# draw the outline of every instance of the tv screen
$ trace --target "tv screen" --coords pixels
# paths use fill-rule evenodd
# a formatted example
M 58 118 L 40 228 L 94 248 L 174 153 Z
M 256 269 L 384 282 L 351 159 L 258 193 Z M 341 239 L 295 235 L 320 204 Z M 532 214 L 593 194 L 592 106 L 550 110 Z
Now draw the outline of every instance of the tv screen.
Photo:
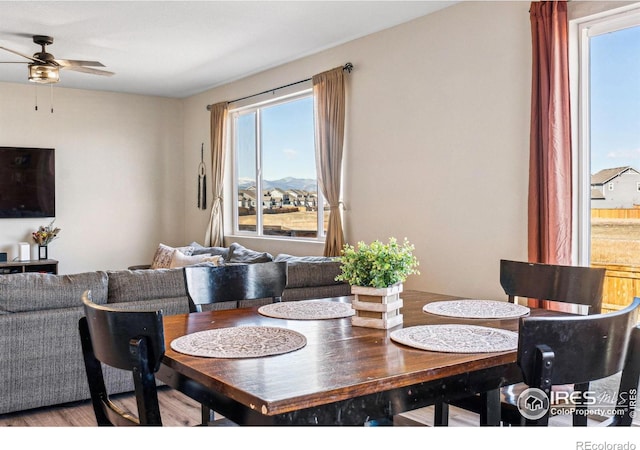
M 44 148 L 0 147 L 0 218 L 55 217 L 55 164 L 54 149 Z

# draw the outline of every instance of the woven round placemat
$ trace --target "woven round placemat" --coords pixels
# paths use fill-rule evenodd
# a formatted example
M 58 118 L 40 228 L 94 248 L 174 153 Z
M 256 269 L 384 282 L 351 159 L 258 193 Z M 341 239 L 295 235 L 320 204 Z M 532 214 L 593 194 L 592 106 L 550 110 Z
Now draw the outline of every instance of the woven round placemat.
M 391 332 L 390 336 L 393 341 L 419 349 L 439 352 L 460 353 L 479 353 L 508 351 L 517 349 L 518 334 L 516 332 L 494 328 L 471 325 L 453 324 L 443 324 L 441 325 L 424 325 L 405 328 Z
M 262 306 L 258 310 L 259 313 L 269 317 L 283 319 L 304 320 L 332 319 L 349 317 L 355 314 L 355 312 L 350 304 L 331 301 L 314 300 L 300 301 L 274 303 Z
M 209 330 L 193 333 L 177 338 L 171 342 L 171 348 L 178 352 L 195 356 L 219 358 L 248 358 L 270 356 L 291 352 L 306 346 L 306 339 L 304 335 L 298 332 L 283 328 L 260 326 L 242 326 Z
M 467 318 L 490 319 L 513 318 L 529 314 L 530 309 L 524 306 L 502 301 L 467 299 L 462 300 L 444 301 L 435 302 L 427 304 L 423 307 L 423 311 L 429 313 L 448 317 Z

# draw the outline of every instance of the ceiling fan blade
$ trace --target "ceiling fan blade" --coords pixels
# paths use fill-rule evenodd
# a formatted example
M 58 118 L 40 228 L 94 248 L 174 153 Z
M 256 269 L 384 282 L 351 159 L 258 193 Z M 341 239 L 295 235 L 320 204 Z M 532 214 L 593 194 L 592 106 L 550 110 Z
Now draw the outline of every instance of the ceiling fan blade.
M 101 67 L 105 67 L 103 64 L 97 61 L 72 60 L 62 59 L 55 59 L 55 62 L 62 66 L 78 66 Z
M 73 71 L 85 73 L 98 75 L 111 76 L 115 74 L 116 73 L 104 70 L 95 69 L 86 67 L 78 66 L 61 66 L 60 69 L 68 70 Z
M 1 46 L 0 45 L 0 49 L 10 52 L 28 59 L 34 62 L 45 63 L 47 63 L 46 62 L 33 57 L 5 47 Z

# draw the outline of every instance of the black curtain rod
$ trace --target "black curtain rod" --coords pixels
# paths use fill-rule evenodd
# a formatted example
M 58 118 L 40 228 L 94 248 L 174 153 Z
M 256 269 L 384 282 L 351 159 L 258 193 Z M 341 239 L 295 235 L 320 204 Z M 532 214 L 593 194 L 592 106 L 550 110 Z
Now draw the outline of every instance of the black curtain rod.
M 232 103 L 236 102 L 257 96 L 272 92 L 281 89 L 285 88 L 306 82 L 311 80 L 313 78 L 309 78 L 302 80 L 285 85 L 275 88 L 271 89 L 255 94 L 240 98 L 227 102 L 228 103 Z M 344 70 L 350 73 L 353 69 L 353 63 L 347 63 L 343 66 L 343 70 Z M 206 108 L 209 112 L 211 109 L 211 105 L 207 105 Z

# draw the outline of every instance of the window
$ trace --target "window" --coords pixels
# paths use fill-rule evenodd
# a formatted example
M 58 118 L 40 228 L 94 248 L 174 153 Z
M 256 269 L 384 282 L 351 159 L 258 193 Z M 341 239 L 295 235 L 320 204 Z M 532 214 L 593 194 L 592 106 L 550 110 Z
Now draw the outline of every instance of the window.
M 302 239 L 324 239 L 329 213 L 324 211 L 323 195 L 319 193 L 316 173 L 312 92 L 308 90 L 265 102 L 240 107 L 231 110 L 232 145 L 234 157 L 234 233 L 261 236 L 275 236 Z
M 603 290 L 603 311 L 616 311 L 629 304 L 632 298 L 640 295 L 640 216 L 640 81 L 640 9 L 636 3 L 571 21 L 570 32 L 572 126 L 575 164 L 575 216 L 576 262 L 581 265 L 607 268 Z M 574 12 L 578 13 L 587 2 L 575 2 Z M 610 180 L 615 180 L 615 191 L 607 195 Z
M 640 175 L 640 81 L 640 10 L 636 6 L 573 22 L 574 41 L 570 48 L 574 53 L 576 63 L 572 68 L 572 97 L 577 98 L 578 107 L 573 113 L 574 142 L 578 144 L 576 152 L 579 184 L 577 246 L 578 263 L 582 265 L 629 267 L 637 273 L 628 279 L 640 277 L 640 184 L 637 180 Z M 604 196 L 599 188 L 605 179 L 616 178 L 607 184 L 607 191 L 615 191 L 616 195 Z

